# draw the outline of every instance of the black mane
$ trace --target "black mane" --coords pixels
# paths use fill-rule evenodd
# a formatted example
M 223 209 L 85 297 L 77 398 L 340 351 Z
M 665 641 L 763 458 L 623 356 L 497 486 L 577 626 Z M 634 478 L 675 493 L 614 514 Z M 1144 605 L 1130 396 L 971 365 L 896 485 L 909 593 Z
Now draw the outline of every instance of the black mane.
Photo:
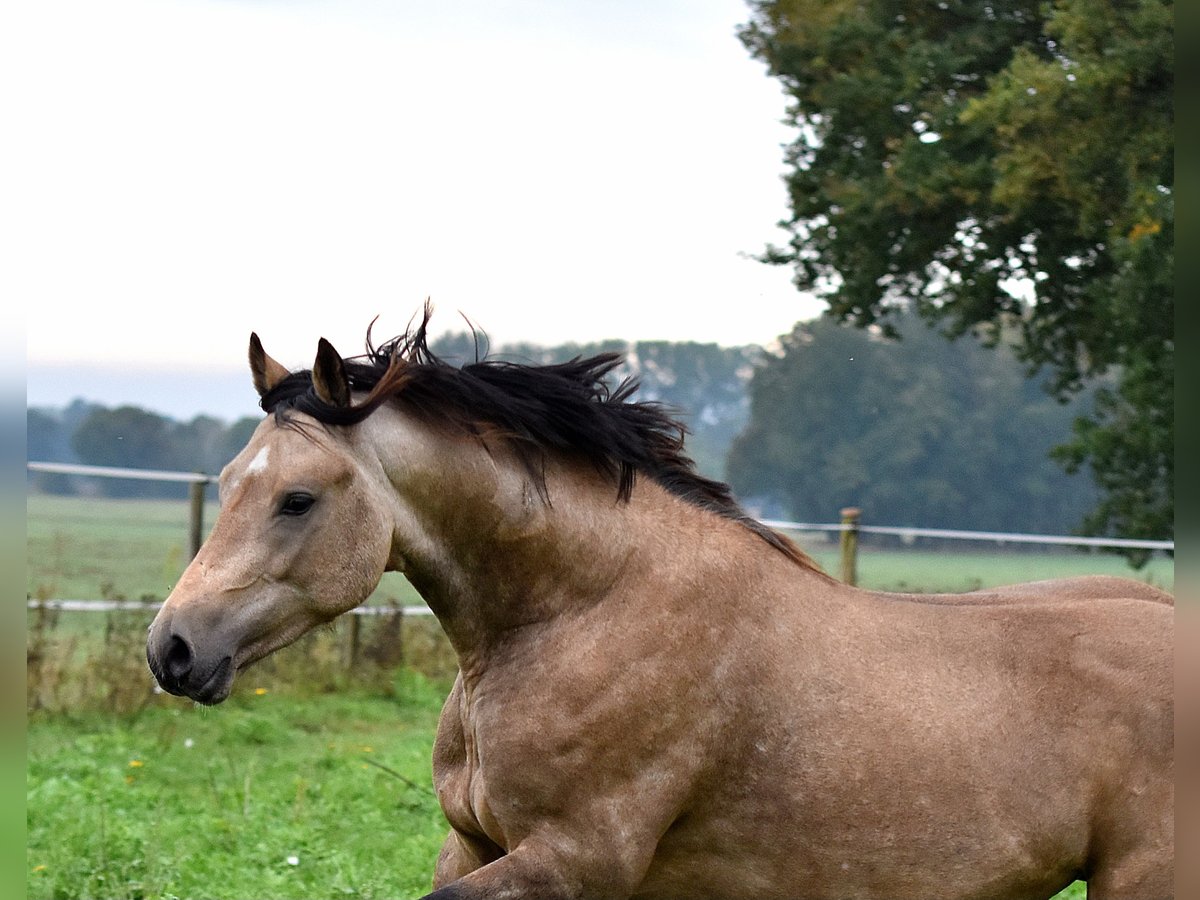
M 480 357 L 460 367 L 440 359 L 427 345 L 427 326 L 432 312 L 427 308 L 418 326 L 374 348 L 368 328 L 366 355 L 343 360 L 352 391 L 367 393 L 366 400 L 352 407 L 334 406 L 320 399 L 313 388 L 311 369 L 291 373 L 261 398 L 261 407 L 282 422 L 290 409 L 302 412 L 327 425 L 351 425 L 361 421 L 384 402 L 393 402 L 432 425 L 455 428 L 474 435 L 501 435 L 509 441 L 544 502 L 550 503 L 543 472 L 544 455 L 553 452 L 582 457 L 616 482 L 618 499 L 629 500 L 637 475 L 642 474 L 688 502 L 743 524 L 798 563 L 817 568 L 791 541 L 745 514 L 726 484 L 701 476 L 684 450 L 685 428 L 662 403 L 631 400 L 639 384 L 629 377 L 612 386 L 608 377 L 624 360 L 619 353 L 606 353 L 549 365 L 530 365 Z

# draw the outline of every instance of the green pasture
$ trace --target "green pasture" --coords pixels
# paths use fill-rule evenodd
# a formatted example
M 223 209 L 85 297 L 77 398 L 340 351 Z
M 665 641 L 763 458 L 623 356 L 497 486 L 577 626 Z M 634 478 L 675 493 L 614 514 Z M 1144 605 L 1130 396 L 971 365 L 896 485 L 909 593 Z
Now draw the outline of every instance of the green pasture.
M 93 499 L 32 494 L 27 497 L 27 593 L 34 598 L 119 599 L 165 598 L 187 563 L 188 506 L 185 501 Z M 1174 584 L 1174 560 L 1157 554 L 1144 569 L 1134 571 L 1121 557 L 1110 554 L 1070 550 L 961 550 L 949 542 L 939 549 L 890 549 L 860 548 L 858 565 L 860 585 L 876 589 L 921 592 L 962 591 L 1008 583 L 1080 574 L 1120 574 L 1142 579 L 1172 591 Z M 421 603 L 420 598 L 403 577 L 390 572 L 372 597 L 373 602 L 396 601 L 403 605 Z M 794 535 L 829 573 L 839 573 L 838 547 L 815 534 Z M 205 526 L 210 528 L 217 514 L 216 503 L 210 503 L 205 510 Z
M 94 898 L 137 900 L 349 897 L 361 899 L 418 897 L 428 892 L 434 862 L 447 829 L 431 788 L 430 750 L 445 686 L 401 672 L 393 696 L 362 694 L 290 696 L 264 689 L 243 691 L 216 710 L 171 698 L 134 716 L 116 717 L 105 713 L 31 718 L 27 738 L 27 897 L 51 900 Z
M 205 709 L 171 697 L 133 717 L 94 713 L 80 716 L 34 717 L 28 727 L 26 891 L 30 900 L 239 900 L 246 898 L 417 898 L 428 891 L 434 863 L 447 828 L 431 790 L 430 752 L 445 685 L 400 672 L 393 696 L 358 693 L 305 695 L 286 690 L 244 689 L 219 708 Z M 1086 896 L 1081 883 L 1060 894 L 1058 900 L 1081 900 Z

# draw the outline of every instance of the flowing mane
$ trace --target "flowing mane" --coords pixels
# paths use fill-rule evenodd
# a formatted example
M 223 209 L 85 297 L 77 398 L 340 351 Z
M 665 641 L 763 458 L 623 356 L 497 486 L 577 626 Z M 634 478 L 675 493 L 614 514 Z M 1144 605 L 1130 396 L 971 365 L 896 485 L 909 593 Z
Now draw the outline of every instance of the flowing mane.
M 427 329 L 432 310 L 426 309 L 418 325 L 375 348 L 368 328 L 365 354 L 342 361 L 352 390 L 368 395 L 357 405 L 337 406 L 320 399 L 313 387 L 312 370 L 294 371 L 261 398 L 261 407 L 282 422 L 290 410 L 300 411 L 327 425 L 351 425 L 360 422 L 381 405 L 391 401 L 431 425 L 455 428 L 478 437 L 499 435 L 508 440 L 544 502 L 552 503 L 545 484 L 543 461 L 547 453 L 584 457 L 600 472 L 614 480 L 619 500 L 629 500 L 637 475 L 644 475 L 689 503 L 742 524 L 799 565 L 819 572 L 820 568 L 789 539 L 745 514 L 727 484 L 701 476 L 683 449 L 687 430 L 662 403 L 631 400 L 639 385 L 635 378 L 625 378 L 613 387 L 608 377 L 624 361 L 621 354 L 611 352 L 551 365 L 530 365 L 483 357 L 458 367 L 437 356 L 428 346 Z

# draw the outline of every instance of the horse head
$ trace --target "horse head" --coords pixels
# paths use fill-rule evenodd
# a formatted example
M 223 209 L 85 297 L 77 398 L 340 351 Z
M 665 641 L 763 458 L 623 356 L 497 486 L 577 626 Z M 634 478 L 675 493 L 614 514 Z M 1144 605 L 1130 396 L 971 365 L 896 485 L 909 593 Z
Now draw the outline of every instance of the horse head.
M 357 452 L 345 429 L 330 428 L 297 411 L 266 417 L 245 447 L 223 470 L 219 482 L 221 510 L 210 536 L 170 594 L 149 629 L 146 659 L 164 690 L 207 704 L 219 703 L 229 695 L 236 672 L 364 601 L 389 565 L 393 534 L 391 494 L 375 459 Z M 322 338 L 311 376 L 311 388 L 322 403 L 347 408 L 351 401 L 350 386 L 341 356 Z M 249 353 L 253 379 L 260 396 L 266 397 L 290 376 L 288 370 L 265 353 L 257 337 L 252 334 Z

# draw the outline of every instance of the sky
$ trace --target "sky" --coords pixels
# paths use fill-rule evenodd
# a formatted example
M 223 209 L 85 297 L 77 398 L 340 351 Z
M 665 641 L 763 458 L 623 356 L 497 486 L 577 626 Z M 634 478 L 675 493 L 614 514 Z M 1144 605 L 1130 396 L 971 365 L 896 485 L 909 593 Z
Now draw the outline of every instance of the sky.
M 768 344 L 821 306 L 793 289 L 789 271 L 757 263 L 751 256 L 787 238 L 774 224 L 787 215 L 782 146 L 790 140 L 782 90 L 734 36 L 748 15 L 744 0 L 461 0 L 452 4 L 355 0 L 41 0 L 7 7 L 0 46 L 7 133 L 4 216 L 6 318 L 24 316 L 26 400 L 32 405 L 62 405 L 77 396 L 111 405 L 131 403 L 183 418 L 202 412 L 228 418 L 256 411 L 244 364 L 248 335 L 256 330 L 269 353 L 290 367 L 311 365 L 317 339 L 324 335 L 346 356 L 361 352 L 368 323 L 377 316 L 376 339 L 402 332 L 428 296 L 436 308 L 433 331 L 462 330 L 465 315 L 497 345 L 521 340 L 545 344 L 613 338 Z

